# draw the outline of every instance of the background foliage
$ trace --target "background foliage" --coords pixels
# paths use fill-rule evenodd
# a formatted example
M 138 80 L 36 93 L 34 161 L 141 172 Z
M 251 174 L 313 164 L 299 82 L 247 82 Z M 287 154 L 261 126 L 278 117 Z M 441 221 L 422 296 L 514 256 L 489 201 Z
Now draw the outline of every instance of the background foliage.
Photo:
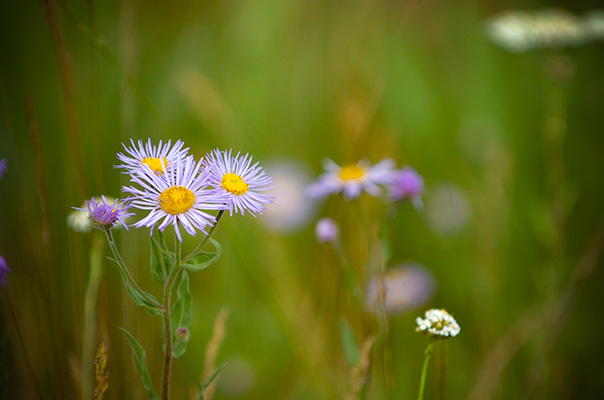
M 527 9 L 559 5 L 577 14 L 593 9 L 599 2 L 546 3 L 542 1 L 345 1 L 253 0 L 144 2 L 146 1 L 2 1 L 0 31 L 0 157 L 8 160 L 8 169 L 0 183 L 0 251 L 12 269 L 5 290 L 15 309 L 31 368 L 45 398 L 76 398 L 80 392 L 85 321 L 84 298 L 96 232 L 81 234 L 66 227 L 69 210 L 95 194 L 118 197 L 125 180 L 114 167 L 116 153 L 129 138 L 183 139 L 198 157 L 215 147 L 249 152 L 264 165 L 281 160 L 295 161 L 315 177 L 325 156 L 340 162 L 393 157 L 399 165 L 410 164 L 426 178 L 425 212 L 418 213 L 408 204 L 402 207 L 389 243 L 393 251 L 389 265 L 410 261 L 423 264 L 435 275 L 439 289 L 426 307 L 446 307 L 463 327 L 460 336 L 448 343 L 446 392 L 448 398 L 595 398 L 604 391 L 604 347 L 600 341 L 604 276 L 598 256 L 602 241 L 604 154 L 604 44 L 597 42 L 558 51 L 542 50 L 512 55 L 486 39 L 483 19 L 512 7 Z M 225 246 L 220 262 L 190 277 L 194 311 L 188 352 L 175 362 L 173 398 L 186 398 L 199 379 L 214 320 L 224 304 L 230 311 L 217 363 L 230 362 L 219 379 L 215 399 L 334 399 L 343 394 L 350 373 L 341 350 L 340 318 L 347 318 L 359 343 L 375 328 L 371 315 L 358 310 L 345 294 L 333 249 L 316 244 L 312 227 L 318 217 L 332 214 L 341 225 L 345 249 L 360 270 L 368 255 L 356 207 L 335 197 L 316 207 L 315 214 L 294 231 L 273 230 L 264 220 L 238 216 L 223 221 L 215 237 Z M 125 294 L 118 272 L 105 258 L 96 308 L 98 324 L 93 341 L 108 337 L 109 399 L 144 399 L 144 390 L 135 370 L 132 354 L 118 325 L 133 333 L 145 347 L 151 376 L 158 381 L 162 364 L 160 322 L 135 306 Z M 415 397 L 426 340 L 414 332 L 414 319 L 424 308 L 390 317 L 396 399 Z M 0 302 L 4 339 L 2 349 L 6 399 L 38 398 L 5 297 Z M 149 247 L 146 231 L 117 232 L 122 253 L 144 287 L 155 287 L 148 268 Z M 360 203 L 370 216 L 383 216 L 388 207 L 379 200 L 364 197 Z M 366 398 L 380 398 L 380 369 L 373 364 Z M 436 374 L 431 373 L 427 395 L 432 395 Z M 197 243 L 188 237 L 185 246 Z

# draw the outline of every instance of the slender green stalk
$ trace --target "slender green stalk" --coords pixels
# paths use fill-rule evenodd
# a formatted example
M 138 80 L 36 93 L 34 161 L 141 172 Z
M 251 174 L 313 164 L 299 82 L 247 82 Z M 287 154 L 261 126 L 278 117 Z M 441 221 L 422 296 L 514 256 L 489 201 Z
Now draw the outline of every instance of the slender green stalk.
M 359 284 L 358 278 L 349 260 L 344 251 L 340 238 L 338 237 L 332 244 L 334 248 L 342 266 L 344 274 L 346 286 L 350 293 L 356 301 L 360 304 L 362 304 L 362 300 L 361 291 Z
M 162 400 L 169 400 L 170 396 L 169 392 L 172 355 L 172 339 L 171 316 L 171 297 L 174 284 L 182 269 L 181 262 L 181 244 L 179 240 L 175 240 L 176 250 L 176 259 L 168 280 L 165 284 L 164 288 L 163 303 L 164 312 L 163 317 L 165 336 L 165 350 L 164 369 L 162 389 Z
M 196 248 L 183 259 L 180 263 L 181 265 L 185 263 L 191 258 L 197 254 L 198 252 L 202 250 L 204 246 L 212 235 L 215 229 L 224 213 L 224 210 L 220 210 L 218 214 L 217 215 L 215 224 L 212 227 L 208 233 L 208 235 L 200 242 Z
M 425 383 L 426 379 L 427 371 L 429 362 L 434 350 L 436 343 L 436 339 L 432 339 L 425 351 L 425 357 L 422 369 L 422 373 L 421 375 L 418 396 L 417 400 L 423 400 Z
M 174 266 L 171 271 L 169 277 L 164 286 L 163 305 L 163 314 L 165 334 L 165 347 L 164 370 L 162 392 L 162 400 L 169 400 L 169 392 L 171 368 L 172 356 L 172 339 L 171 316 L 171 297 L 174 285 L 180 273 L 183 269 L 186 262 L 200 251 L 201 251 L 213 233 L 225 210 L 220 210 L 217 216 L 216 221 L 206 236 L 194 250 L 184 258 L 181 258 L 181 242 L 175 239 L 176 253 L 176 258 Z
M 105 229 L 106 236 L 114 256 L 118 263 L 120 270 L 131 286 L 143 297 L 151 304 L 152 304 L 159 309 L 163 308 L 161 304 L 149 297 L 138 285 L 130 273 L 125 264 L 118 250 L 113 237 L 111 229 Z

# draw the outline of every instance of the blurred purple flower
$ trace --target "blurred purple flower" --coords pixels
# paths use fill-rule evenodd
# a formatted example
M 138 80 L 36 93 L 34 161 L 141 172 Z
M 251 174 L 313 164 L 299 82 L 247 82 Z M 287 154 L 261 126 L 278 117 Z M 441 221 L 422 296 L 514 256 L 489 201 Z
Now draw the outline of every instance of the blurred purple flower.
M 337 237 L 339 233 L 339 229 L 336 223 L 332 218 L 326 217 L 318 221 L 315 228 L 317 239 L 319 243 L 333 242 Z
M 392 174 L 391 181 L 388 186 L 389 193 L 389 197 L 397 201 L 402 200 L 409 199 L 417 209 L 423 209 L 423 204 L 421 199 L 424 189 L 424 178 L 416 172 L 412 167 L 406 167 L 396 171 Z
M 8 267 L 8 266 L 4 258 L 5 257 L 0 256 L 0 281 L 3 287 L 7 286 L 6 285 L 6 274 L 12 270 Z
M 6 159 L 1 159 L 0 162 L 0 178 L 2 178 L 3 174 L 7 167 L 7 164 Z
M 386 271 L 384 276 L 385 306 L 388 313 L 393 314 L 398 314 L 425 304 L 432 296 L 435 290 L 435 282 L 431 273 L 424 267 L 418 264 L 403 264 L 398 266 L 390 268 Z M 365 296 L 366 310 L 377 312 L 379 301 L 379 295 L 380 291 L 378 279 L 375 275 L 368 283 Z

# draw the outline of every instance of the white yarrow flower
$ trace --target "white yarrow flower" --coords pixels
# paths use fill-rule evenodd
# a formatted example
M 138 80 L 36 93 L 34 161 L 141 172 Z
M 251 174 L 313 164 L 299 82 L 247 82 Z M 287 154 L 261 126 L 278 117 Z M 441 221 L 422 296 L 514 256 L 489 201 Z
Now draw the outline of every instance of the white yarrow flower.
M 425 334 L 431 336 L 436 336 L 445 338 L 457 336 L 460 332 L 460 327 L 454 318 L 444 309 L 431 309 L 425 312 L 425 318 L 417 317 L 416 320 L 417 325 L 416 332 Z

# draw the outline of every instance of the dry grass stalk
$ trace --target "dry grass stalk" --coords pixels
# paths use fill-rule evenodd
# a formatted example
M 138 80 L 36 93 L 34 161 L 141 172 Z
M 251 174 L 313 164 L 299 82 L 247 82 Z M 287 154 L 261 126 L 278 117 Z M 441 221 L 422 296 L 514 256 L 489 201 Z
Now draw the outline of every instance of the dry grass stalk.
M 95 356 L 94 364 L 95 372 L 95 377 L 97 384 L 94 394 L 95 396 L 95 400 L 102 400 L 104 393 L 107 389 L 109 385 L 108 378 L 109 380 L 109 372 L 105 370 L 108 356 L 108 345 L 106 339 L 102 338 L 99 342 Z
M 360 354 L 359 360 L 351 371 L 349 390 L 344 398 L 346 400 L 356 400 L 365 382 L 366 374 L 370 364 L 371 349 L 375 340 L 375 336 L 370 336 L 363 342 Z

